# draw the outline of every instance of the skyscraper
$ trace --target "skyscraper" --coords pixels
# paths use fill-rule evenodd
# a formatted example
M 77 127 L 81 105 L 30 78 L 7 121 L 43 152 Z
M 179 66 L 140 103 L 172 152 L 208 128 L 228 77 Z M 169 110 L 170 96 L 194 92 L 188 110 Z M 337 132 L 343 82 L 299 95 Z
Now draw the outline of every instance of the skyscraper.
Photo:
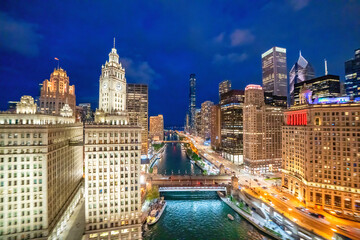
M 95 114 L 95 122 L 98 124 L 85 124 L 85 171 L 87 175 L 85 179 L 85 190 L 86 194 L 85 201 L 85 239 L 141 239 L 141 225 L 140 221 L 141 211 L 140 186 L 141 127 L 130 125 L 126 105 L 126 85 L 125 70 L 119 62 L 119 57 L 114 45 L 109 55 L 109 59 L 101 69 L 99 97 L 99 108 Z
M 221 95 L 231 90 L 231 81 L 229 80 L 225 80 L 219 83 L 219 103 L 221 99 Z
M 280 171 L 281 167 L 281 130 L 283 119 L 283 108 L 273 106 L 265 105 L 264 98 L 264 93 L 261 86 L 251 84 L 246 87 L 245 92 L 245 99 L 243 111 L 244 113 L 244 160 L 245 170 L 253 174 L 255 173 L 259 174 L 269 172 L 275 172 Z
M 360 97 L 360 48 L 355 50 L 355 58 L 349 60 L 345 62 L 345 86 L 346 94 L 349 96 L 356 98 L 356 97 Z
M 53 115 L 60 115 L 60 110 L 66 103 L 70 106 L 75 114 L 76 103 L 75 90 L 75 86 L 69 84 L 69 78 L 67 75 L 66 71 L 61 68 L 56 68 L 50 76 L 50 80 L 44 80 L 42 84 L 39 103 L 40 111 L 42 113 Z
M 65 104 L 58 115 L 40 114 L 36 112 L 37 107 L 32 96 L 23 96 L 17 104 L 16 113 L 0 113 L 0 204 L 1 214 L 0 239 L 58 239 L 58 234 L 62 231 L 79 200 L 83 198 L 83 128 L 81 123 L 75 123 L 75 118 L 69 105 Z
M 211 145 L 213 149 L 218 150 L 220 149 L 221 145 L 221 111 L 220 105 L 213 105 L 211 109 Z
M 141 131 L 141 137 L 142 147 L 141 151 L 143 155 L 146 155 L 148 151 L 148 85 L 144 84 L 133 84 L 127 83 L 127 106 L 129 117 L 129 123 L 132 125 L 140 125 L 142 130 Z
M 287 72 L 286 53 L 286 49 L 278 47 L 273 47 L 262 54 L 262 75 L 263 85 L 264 91 L 276 96 L 287 96 Z
M 189 98 L 189 117 L 190 127 L 190 131 L 195 131 L 196 120 L 195 120 L 196 102 L 196 79 L 195 74 L 190 74 L 190 78 L 189 81 L 190 85 Z
M 243 90 L 230 90 L 229 92 L 222 94 L 221 105 L 221 139 L 222 153 L 223 157 L 239 165 L 243 163 L 243 114 L 244 92 Z
M 294 64 L 289 73 L 290 82 L 289 91 L 290 98 L 289 101 L 289 105 L 293 105 L 295 100 L 294 98 L 295 84 L 315 78 L 315 73 L 313 68 L 311 64 L 301 55 L 301 50 L 299 53 L 299 57 L 296 63 Z
M 210 139 L 211 135 L 211 109 L 214 104 L 210 101 L 205 101 L 207 102 L 202 103 L 201 108 L 201 137 L 205 139 L 203 140 L 207 140 Z
M 195 128 L 194 132 L 196 135 L 197 136 L 201 136 L 202 123 L 201 120 L 201 108 L 197 108 L 195 111 Z
M 163 115 L 159 114 L 158 116 L 151 116 L 150 119 L 150 136 L 153 141 L 160 141 L 164 140 L 164 122 Z

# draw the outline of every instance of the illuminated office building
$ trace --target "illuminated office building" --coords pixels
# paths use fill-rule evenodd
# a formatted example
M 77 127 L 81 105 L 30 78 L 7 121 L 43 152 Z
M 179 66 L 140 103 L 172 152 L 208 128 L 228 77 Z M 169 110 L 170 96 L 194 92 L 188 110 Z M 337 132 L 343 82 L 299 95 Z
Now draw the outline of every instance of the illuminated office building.
M 201 132 L 200 136 L 206 140 L 210 139 L 211 135 L 211 109 L 214 104 L 210 101 L 205 101 L 207 102 L 202 103 L 201 108 Z
M 211 108 L 211 145 L 213 149 L 218 150 L 221 148 L 221 111 L 220 105 L 213 105 Z
M 264 91 L 273 95 L 278 96 L 287 96 L 287 72 L 286 53 L 286 49 L 278 47 L 273 47 L 262 54 L 262 78 Z
M 289 73 L 289 79 L 290 77 L 289 86 L 289 93 L 290 97 L 289 101 L 289 105 L 294 105 L 295 97 L 295 85 L 302 82 L 310 80 L 315 78 L 315 73 L 313 68 L 311 64 L 302 56 L 300 51 L 299 56 L 299 57 L 296 63 L 294 64 Z
M 311 91 L 312 95 L 312 100 L 314 100 L 318 98 L 333 97 L 339 97 L 340 95 L 340 80 L 339 76 L 333 75 L 326 75 L 324 76 L 300 82 L 295 84 L 294 95 L 294 105 L 296 105 L 300 103 L 300 92 L 305 89 L 307 89 Z
M 150 119 L 150 138 L 154 141 L 163 141 L 164 139 L 164 122 L 163 115 L 159 114 L 158 116 L 151 116 Z
M 226 159 L 234 163 L 239 165 L 243 163 L 243 114 L 244 92 L 243 90 L 232 90 L 228 92 L 223 94 L 222 94 L 220 103 L 221 107 L 221 136 L 222 156 Z
M 70 85 L 69 81 L 69 77 L 67 75 L 66 71 L 61 68 L 56 68 L 50 76 L 50 80 L 44 80 L 42 84 L 40 97 L 39 100 L 39 108 L 41 113 L 53 115 L 60 115 L 60 111 L 65 104 L 69 105 L 75 114 L 76 102 L 75 89 L 75 85 Z
M 280 171 L 282 154 L 281 149 L 282 148 L 281 141 L 281 130 L 283 118 L 283 108 L 265 105 L 263 88 L 261 86 L 250 84 L 245 89 L 245 100 L 243 109 L 244 119 L 244 160 L 245 170 L 252 174 L 257 173 L 257 174 L 269 172 L 276 172 Z
M 114 46 L 109 55 L 109 59 L 101 69 L 99 97 L 99 108 L 95 114 L 95 123 L 91 124 L 85 124 L 85 208 L 85 239 L 141 239 L 141 227 L 140 218 L 141 214 L 140 181 L 141 133 L 141 127 L 130 125 L 126 105 L 126 85 L 125 70 L 119 60 L 119 56 Z
M 201 109 L 196 109 L 195 112 L 195 130 L 194 134 L 197 136 L 201 136 L 202 127 L 202 123 L 201 119 L 202 119 Z
M 144 84 L 133 84 L 127 83 L 127 108 L 129 116 L 129 121 L 130 125 L 140 125 L 141 129 L 141 140 L 142 146 L 141 151 L 143 155 L 146 155 L 148 151 L 148 85 Z
M 345 62 L 345 85 L 346 95 L 350 96 L 354 98 L 360 97 L 360 48 L 355 50 L 355 58 L 349 60 Z
M 231 90 L 232 87 L 231 82 L 230 80 L 225 80 L 219 83 L 219 102 L 221 98 L 221 95 Z
M 284 113 L 284 125 L 282 131 L 282 174 L 282 186 L 305 203 L 307 207 L 312 207 L 340 212 L 348 214 L 360 214 L 360 177 L 359 173 L 360 169 L 359 163 L 360 155 L 360 104 L 355 102 L 350 102 L 348 97 L 319 99 L 320 104 L 309 104 L 310 100 L 306 94 L 302 99 L 301 105 L 297 105 L 292 107 Z
M 48 115 L 35 113 L 36 105 L 33 98 L 29 96 L 23 96 L 17 104 L 17 113 L 4 112 L 0 114 L 0 206 L 1 212 L 0 239 L 58 239 L 58 234 L 64 230 L 66 224 L 83 194 L 83 129 L 82 124 L 75 123 L 75 119 L 72 115 L 72 109 L 66 104 L 60 109 L 61 115 Z
M 196 113 L 196 78 L 195 74 L 190 74 L 189 85 L 190 85 L 189 92 L 189 118 L 190 128 L 190 132 L 195 132 L 196 126 L 195 111 Z

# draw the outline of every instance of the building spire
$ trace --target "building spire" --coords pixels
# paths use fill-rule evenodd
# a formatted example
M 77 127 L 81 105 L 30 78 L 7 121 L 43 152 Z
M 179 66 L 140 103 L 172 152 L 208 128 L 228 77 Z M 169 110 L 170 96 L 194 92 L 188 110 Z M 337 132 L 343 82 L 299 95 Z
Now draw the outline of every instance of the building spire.
M 327 62 L 326 58 L 325 60 L 324 58 L 325 70 L 325 75 L 328 75 Z
M 301 51 L 300 49 L 299 54 L 299 56 L 302 56 Z
M 114 36 L 113 44 L 113 48 L 115 48 L 115 38 Z

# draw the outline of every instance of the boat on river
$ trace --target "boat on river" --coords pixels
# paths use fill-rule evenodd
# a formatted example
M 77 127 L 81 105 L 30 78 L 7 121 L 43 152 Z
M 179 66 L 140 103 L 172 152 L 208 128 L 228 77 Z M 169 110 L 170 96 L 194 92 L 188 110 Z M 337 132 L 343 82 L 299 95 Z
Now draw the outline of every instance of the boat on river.
M 227 217 L 231 220 L 233 221 L 234 219 L 234 217 L 230 214 L 228 214 Z
M 190 160 L 191 163 L 194 164 L 195 164 L 195 161 L 194 160 Z
M 166 207 L 167 203 L 166 201 L 162 199 L 163 200 L 159 200 L 153 204 L 150 210 L 150 213 L 147 219 L 147 223 L 149 226 L 153 225 L 159 220 L 162 215 L 164 210 Z

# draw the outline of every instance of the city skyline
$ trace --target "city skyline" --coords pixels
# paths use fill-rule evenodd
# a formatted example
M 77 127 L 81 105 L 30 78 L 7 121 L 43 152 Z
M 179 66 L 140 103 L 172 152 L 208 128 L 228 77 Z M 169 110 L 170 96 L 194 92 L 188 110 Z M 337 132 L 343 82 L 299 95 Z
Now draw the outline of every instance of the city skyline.
M 360 29 L 355 27 L 358 21 L 356 14 L 360 8 L 360 4 L 355 2 L 326 4 L 312 1 L 305 1 L 300 4 L 260 1 L 254 4 L 234 3 L 213 7 L 202 2 L 182 5 L 178 3 L 161 3 L 149 5 L 144 2 L 140 3 L 149 10 L 136 11 L 140 6 L 139 2 L 125 5 L 106 7 L 99 3 L 87 6 L 80 12 L 78 3 L 55 5 L 47 3 L 36 4 L 29 6 L 22 2 L 7 2 L 0 7 L 0 20 L 5 27 L 14 24 L 16 32 L 2 26 L 0 43 L 1 60 L 0 78 L 7 80 L 0 83 L 1 89 L 13 89 L 0 96 L 0 108 L 4 111 L 7 107 L 7 101 L 18 100 L 24 93 L 35 97 L 41 94 L 37 84 L 44 81 L 58 64 L 54 57 L 60 58 L 60 65 L 67 73 L 72 84 L 76 86 L 77 103 L 90 102 L 95 109 L 98 105 L 97 98 L 100 71 L 97 67 L 102 64 L 114 37 L 116 37 L 118 53 L 127 73 L 128 82 L 149 84 L 149 115 L 163 114 L 166 120 L 165 125 L 183 125 L 188 103 L 188 75 L 195 72 L 197 78 L 197 108 L 203 102 L 208 100 L 216 102 L 218 97 L 217 85 L 225 79 L 231 79 L 234 89 L 244 89 L 248 83 L 261 84 L 261 54 L 273 46 L 283 47 L 287 49 L 287 61 L 288 69 L 297 60 L 299 49 L 313 65 L 318 77 L 324 71 L 323 58 L 327 58 L 329 74 L 339 75 L 342 82 L 345 78 L 344 62 L 352 58 L 360 35 Z M 322 30 L 308 27 L 316 17 L 317 26 L 327 26 Z M 327 16 L 328 12 L 336 13 L 341 22 Z M 272 23 L 263 24 L 265 19 L 276 13 Z M 178 12 L 191 17 L 178 19 L 173 17 Z M 176 107 L 169 108 L 163 98 L 171 99 L 171 104 Z M 319 44 L 324 36 L 328 36 L 326 43 Z M 279 34 L 269 34 L 270 30 L 279 31 Z M 283 17 L 295 24 L 284 23 Z M 96 11 L 96 17 L 89 17 L 90 13 Z M 219 23 L 208 19 L 223 19 Z M 48 9 L 48 11 L 39 11 L 39 7 Z M 134 20 L 123 23 L 124 19 Z M 74 10 L 79 17 L 75 17 Z M 170 30 L 175 27 L 176 31 Z

